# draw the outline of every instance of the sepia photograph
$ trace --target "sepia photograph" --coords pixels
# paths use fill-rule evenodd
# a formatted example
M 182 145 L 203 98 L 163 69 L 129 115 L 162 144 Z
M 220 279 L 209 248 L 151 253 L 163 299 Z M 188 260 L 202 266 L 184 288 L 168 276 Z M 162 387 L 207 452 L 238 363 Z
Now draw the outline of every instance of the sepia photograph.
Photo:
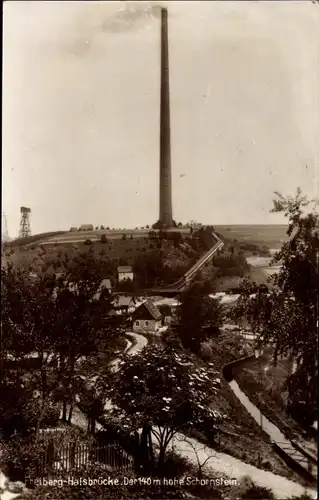
M 319 4 L 317 0 L 98 1 L 8 0 L 3 5 L 2 184 L 1 261 L 0 402 L 0 500 L 245 500 L 317 500 L 319 284 Z

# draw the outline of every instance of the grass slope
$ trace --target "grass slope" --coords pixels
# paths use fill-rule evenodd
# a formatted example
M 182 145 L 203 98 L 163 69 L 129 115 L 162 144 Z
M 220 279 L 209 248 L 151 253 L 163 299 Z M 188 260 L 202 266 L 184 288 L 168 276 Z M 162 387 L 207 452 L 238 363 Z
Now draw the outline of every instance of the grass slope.
M 269 246 L 269 248 L 279 248 L 284 241 L 286 241 L 287 237 L 286 233 L 287 229 L 287 225 L 217 225 L 215 227 L 216 231 L 226 238 L 235 239 L 239 241 L 244 241 L 257 244 L 263 244 Z

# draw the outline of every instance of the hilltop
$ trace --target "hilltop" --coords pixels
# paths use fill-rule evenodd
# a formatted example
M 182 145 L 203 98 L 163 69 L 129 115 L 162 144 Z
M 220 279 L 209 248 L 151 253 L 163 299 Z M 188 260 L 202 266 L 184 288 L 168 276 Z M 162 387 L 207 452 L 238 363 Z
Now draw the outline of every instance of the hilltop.
M 91 257 L 104 277 L 108 277 L 116 284 L 117 265 L 132 265 L 136 276 L 136 286 L 141 288 L 172 283 L 181 277 L 185 271 L 195 263 L 197 259 L 214 244 L 211 228 L 201 228 L 191 233 L 189 228 L 177 228 L 168 232 L 156 232 L 150 229 L 122 230 L 76 231 L 45 233 L 13 241 L 2 246 L 2 259 L 3 265 L 10 263 L 16 266 L 21 266 L 37 273 L 50 272 L 63 272 L 75 259 Z M 218 290 L 226 290 L 230 288 L 236 288 L 243 277 L 251 277 L 251 269 L 244 258 L 250 255 L 269 255 L 269 249 L 279 246 L 285 234 L 285 226 L 217 226 L 215 230 L 223 240 L 225 244 L 221 255 L 214 258 L 213 263 L 208 264 L 203 272 L 204 278 L 214 283 Z M 257 281 L 265 281 L 265 275 L 258 270 Z M 252 278 L 256 280 L 256 269 Z

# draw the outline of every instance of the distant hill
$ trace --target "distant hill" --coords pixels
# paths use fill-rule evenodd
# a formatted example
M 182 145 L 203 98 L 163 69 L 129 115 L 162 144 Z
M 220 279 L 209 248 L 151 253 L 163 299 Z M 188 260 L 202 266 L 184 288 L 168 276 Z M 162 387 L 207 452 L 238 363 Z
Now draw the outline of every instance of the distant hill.
M 215 228 L 218 233 L 228 239 L 236 239 L 239 241 L 243 241 L 259 245 L 265 245 L 271 248 L 279 248 L 287 239 L 287 225 L 216 225 Z
M 42 241 L 45 241 L 54 236 L 58 236 L 65 233 L 65 231 L 54 231 L 56 232 L 52 232 L 42 233 L 22 238 L 11 239 L 6 241 L 5 244 L 6 247 L 9 248 L 23 247 L 27 245 L 39 243 Z

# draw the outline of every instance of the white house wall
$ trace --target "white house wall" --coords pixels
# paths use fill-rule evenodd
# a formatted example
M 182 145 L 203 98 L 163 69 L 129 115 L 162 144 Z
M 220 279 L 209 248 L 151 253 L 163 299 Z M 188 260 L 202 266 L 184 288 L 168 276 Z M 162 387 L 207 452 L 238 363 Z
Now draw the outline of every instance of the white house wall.
M 137 333 L 144 333 L 142 332 L 151 333 L 155 333 L 159 329 L 161 325 L 161 321 L 149 320 L 135 320 L 133 324 L 133 331 Z
M 134 273 L 130 272 L 128 273 L 119 273 L 118 280 L 120 281 L 129 280 L 133 281 L 134 277 Z

